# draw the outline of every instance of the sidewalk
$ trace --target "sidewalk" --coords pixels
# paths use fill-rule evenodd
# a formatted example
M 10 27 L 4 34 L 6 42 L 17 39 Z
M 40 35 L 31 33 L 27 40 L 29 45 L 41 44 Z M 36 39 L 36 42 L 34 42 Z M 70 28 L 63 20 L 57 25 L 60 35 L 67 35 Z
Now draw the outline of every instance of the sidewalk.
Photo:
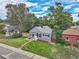
M 10 56 L 13 56 L 14 58 L 13 59 L 16 59 L 15 57 L 16 57 L 16 54 L 18 54 L 17 57 L 20 56 L 22 57 L 22 56 L 26 56 L 30 58 L 25 58 L 25 59 L 49 59 L 41 56 L 37 55 L 33 53 L 30 53 L 31 52 L 24 51 L 18 48 L 16 48 L 0 43 L 0 48 L 3 47 L 5 49 L 11 50 L 11 52 L 5 55 L 1 54 L 6 57 L 6 58 L 9 59 Z M 23 59 L 23 58 L 20 58 L 20 59 Z M 3 50 L 3 49 L 2 49 Z M 1 50 L 0 50 L 1 51 Z M 3 51 L 4 52 L 4 51 Z M 11 58 L 10 58 L 11 59 Z M 19 58 L 18 59 L 19 59 Z

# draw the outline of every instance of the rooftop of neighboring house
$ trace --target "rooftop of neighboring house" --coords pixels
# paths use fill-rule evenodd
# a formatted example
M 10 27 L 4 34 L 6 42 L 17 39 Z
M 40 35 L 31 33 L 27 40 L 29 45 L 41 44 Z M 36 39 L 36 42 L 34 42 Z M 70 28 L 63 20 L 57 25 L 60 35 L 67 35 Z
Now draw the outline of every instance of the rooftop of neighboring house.
M 14 24 L 6 24 L 4 28 L 4 30 L 7 30 L 12 31 L 18 29 L 18 26 Z
M 68 28 L 70 29 L 64 30 L 62 34 L 74 35 L 79 35 L 79 26 L 71 26 L 73 27 Z

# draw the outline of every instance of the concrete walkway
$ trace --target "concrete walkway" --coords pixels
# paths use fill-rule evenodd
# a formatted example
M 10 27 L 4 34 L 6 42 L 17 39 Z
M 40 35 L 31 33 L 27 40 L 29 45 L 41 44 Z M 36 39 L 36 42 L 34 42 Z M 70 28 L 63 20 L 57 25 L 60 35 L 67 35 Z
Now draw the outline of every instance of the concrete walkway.
M 20 46 L 19 49 L 23 49 L 25 46 L 27 44 L 33 41 L 29 41 L 25 43 Z
M 21 49 L 16 48 L 3 44 L 0 43 L 0 59 L 48 59 L 48 58 L 43 57 L 29 52 L 21 50 Z

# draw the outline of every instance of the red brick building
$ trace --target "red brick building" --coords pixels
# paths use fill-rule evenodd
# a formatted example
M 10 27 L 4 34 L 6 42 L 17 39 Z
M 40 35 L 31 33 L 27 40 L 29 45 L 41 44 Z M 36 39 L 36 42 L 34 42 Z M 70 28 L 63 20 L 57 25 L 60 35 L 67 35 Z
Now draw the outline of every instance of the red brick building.
M 63 39 L 65 39 L 66 40 L 68 44 L 76 45 L 79 44 L 79 26 L 72 26 L 72 27 L 64 31 L 63 31 L 62 35 Z

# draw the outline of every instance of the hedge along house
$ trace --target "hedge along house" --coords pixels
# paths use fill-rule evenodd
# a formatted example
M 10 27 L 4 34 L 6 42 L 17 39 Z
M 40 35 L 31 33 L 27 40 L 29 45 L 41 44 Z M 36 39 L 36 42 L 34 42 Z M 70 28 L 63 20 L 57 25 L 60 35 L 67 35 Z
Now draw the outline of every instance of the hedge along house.
M 30 37 L 31 39 L 35 39 L 36 38 L 40 40 L 51 42 L 52 33 L 52 29 L 50 27 L 46 26 L 37 26 L 35 27 L 31 30 L 29 31 Z
M 66 30 L 62 33 L 62 37 L 66 40 L 68 44 L 76 45 L 79 44 L 79 26 L 72 26 L 72 27 Z

